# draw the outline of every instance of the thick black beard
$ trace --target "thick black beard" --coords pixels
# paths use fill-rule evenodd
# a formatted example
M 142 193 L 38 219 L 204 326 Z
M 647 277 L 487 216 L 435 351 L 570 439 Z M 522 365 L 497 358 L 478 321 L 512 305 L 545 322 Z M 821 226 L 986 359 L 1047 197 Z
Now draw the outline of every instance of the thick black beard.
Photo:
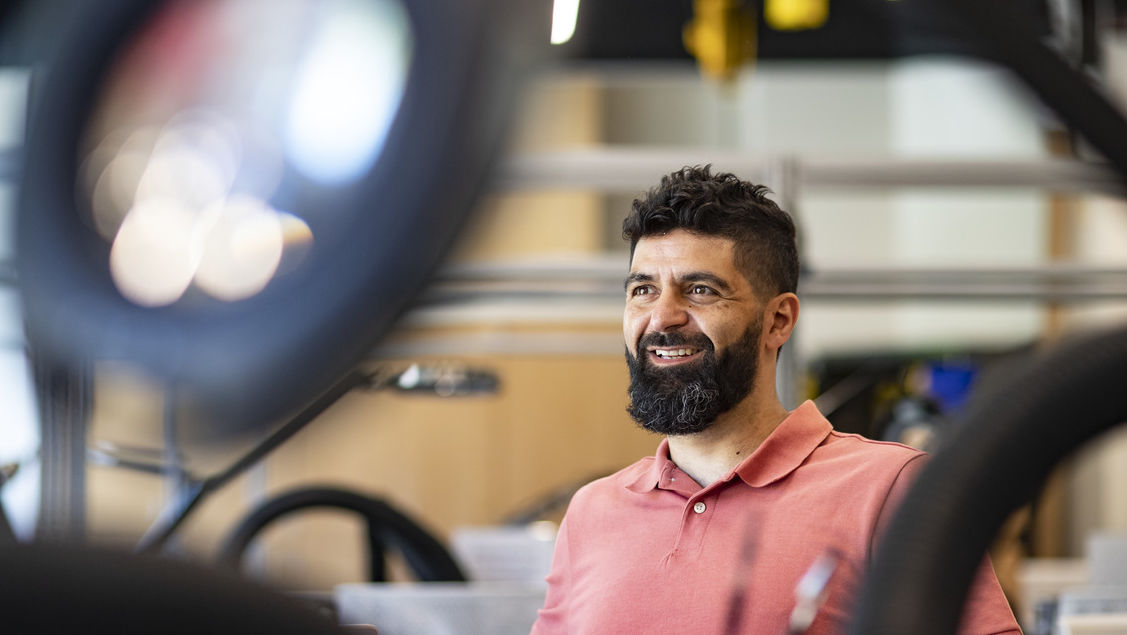
M 759 324 L 752 324 L 742 337 L 717 356 L 712 342 L 704 335 L 689 337 L 676 333 L 652 333 L 640 338 L 635 354 L 625 353 L 630 375 L 629 404 L 627 411 L 640 427 L 660 434 L 673 436 L 699 433 L 712 425 L 719 415 L 729 411 L 749 394 L 758 369 L 757 357 Z M 645 350 L 651 346 L 683 346 L 703 349 L 700 358 L 693 363 L 666 368 L 653 366 Z

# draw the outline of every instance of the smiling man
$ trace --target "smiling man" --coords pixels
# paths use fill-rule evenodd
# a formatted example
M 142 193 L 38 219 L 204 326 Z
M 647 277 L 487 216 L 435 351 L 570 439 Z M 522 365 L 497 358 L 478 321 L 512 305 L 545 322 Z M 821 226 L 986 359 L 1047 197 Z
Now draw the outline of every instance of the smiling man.
M 776 360 L 799 318 L 798 261 L 793 220 L 766 196 L 767 189 L 703 167 L 677 170 L 635 203 L 622 232 L 632 245 L 623 324 L 630 378 L 628 411 L 640 426 L 664 436 L 655 455 L 581 489 L 572 500 L 559 532 L 547 596 L 533 633 L 838 633 L 844 630 L 878 536 L 923 464 L 923 454 L 911 448 L 836 432 L 810 401 L 788 412 L 775 393 Z M 980 635 L 1021 632 L 987 562 L 971 591 L 960 632 Z

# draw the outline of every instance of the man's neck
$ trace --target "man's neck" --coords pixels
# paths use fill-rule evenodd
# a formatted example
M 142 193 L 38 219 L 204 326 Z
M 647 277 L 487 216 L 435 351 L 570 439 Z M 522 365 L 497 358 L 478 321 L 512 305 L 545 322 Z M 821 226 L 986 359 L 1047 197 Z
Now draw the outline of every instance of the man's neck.
M 725 477 L 749 455 L 755 451 L 789 414 L 773 393 L 766 403 L 760 403 L 750 395 L 733 409 L 723 414 L 705 431 L 690 435 L 669 436 L 668 441 L 671 459 L 685 472 L 704 488 Z

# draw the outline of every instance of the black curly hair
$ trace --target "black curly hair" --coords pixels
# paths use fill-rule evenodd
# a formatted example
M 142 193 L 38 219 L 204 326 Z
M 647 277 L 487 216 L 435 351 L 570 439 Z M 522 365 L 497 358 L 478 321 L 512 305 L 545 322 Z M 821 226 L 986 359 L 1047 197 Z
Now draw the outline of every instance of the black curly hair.
M 686 167 L 662 177 L 660 184 L 641 198 L 634 200 L 631 212 L 623 222 L 623 238 L 629 241 L 631 257 L 640 238 L 681 229 L 700 234 L 730 238 L 736 242 L 736 264 L 759 293 L 771 295 L 796 291 L 799 272 L 799 264 L 795 224 L 789 214 L 766 196 L 770 191 L 767 187 L 746 182 L 729 173 L 711 174 L 711 165 Z

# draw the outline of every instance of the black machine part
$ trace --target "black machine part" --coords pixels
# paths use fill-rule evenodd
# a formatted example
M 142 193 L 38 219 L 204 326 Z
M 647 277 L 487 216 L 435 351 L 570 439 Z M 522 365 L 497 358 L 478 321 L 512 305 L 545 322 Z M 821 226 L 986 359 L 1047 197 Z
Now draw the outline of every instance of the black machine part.
M 369 568 L 370 580 L 376 582 L 386 581 L 385 552 L 390 547 L 401 553 L 412 571 L 420 582 L 465 582 L 465 576 L 445 547 L 417 522 L 384 501 L 352 490 L 329 486 L 321 487 L 312 486 L 298 488 L 278 495 L 264 502 L 239 523 L 223 543 L 219 558 L 221 563 L 233 569 L 238 568 L 245 550 L 257 535 L 274 522 L 295 512 L 314 508 L 337 509 L 356 513 L 366 522 L 369 553 Z
M 334 219 L 318 229 L 317 242 L 298 269 L 270 283 L 260 294 L 234 302 L 202 300 L 157 307 L 134 305 L 115 289 L 109 266 L 109 245 L 82 219 L 76 177 L 80 169 L 78 153 L 88 120 L 122 48 L 165 3 L 152 0 L 110 0 L 70 3 L 56 21 L 60 33 L 42 34 L 59 42 L 58 51 L 34 79 L 17 219 L 18 265 L 29 338 L 38 349 L 65 362 L 111 359 L 128 361 L 148 371 L 174 389 L 195 436 L 223 438 L 233 432 L 262 429 L 299 408 L 359 362 L 411 304 L 439 264 L 468 216 L 504 141 L 525 72 L 547 49 L 548 15 L 541 3 L 504 0 L 419 0 L 404 2 L 414 42 L 401 100 L 378 157 L 358 180 L 329 187 L 296 178 L 288 186 L 300 193 L 293 212 L 300 216 L 306 211 Z
M 855 635 L 948 634 L 956 631 L 970 584 L 986 549 L 1009 514 L 1030 500 L 1055 465 L 1088 441 L 1127 419 L 1127 391 L 1122 390 L 1127 371 L 1127 330 L 1121 328 L 1059 343 L 1053 350 L 1030 357 L 1026 368 L 984 391 L 922 473 L 889 528 L 864 587 L 858 612 L 849 631 Z M 1009 3 L 968 0 L 944 0 L 935 7 L 947 11 L 1023 81 L 1071 127 L 1102 153 L 1121 176 L 1127 179 L 1127 121 L 1085 78 L 1039 41 Z

